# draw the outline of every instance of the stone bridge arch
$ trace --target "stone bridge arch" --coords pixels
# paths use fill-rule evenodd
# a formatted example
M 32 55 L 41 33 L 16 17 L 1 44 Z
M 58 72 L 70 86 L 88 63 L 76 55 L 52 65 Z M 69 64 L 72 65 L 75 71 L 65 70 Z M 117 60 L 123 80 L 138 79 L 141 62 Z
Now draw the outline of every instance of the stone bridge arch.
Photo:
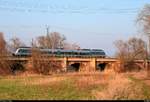
M 96 70 L 102 71 L 102 72 L 106 70 L 112 70 L 117 71 L 120 65 L 120 63 L 112 62 L 97 62 L 96 65 Z
M 72 71 L 75 71 L 75 72 L 81 72 L 81 71 L 90 71 L 92 69 L 90 68 L 90 62 L 80 62 L 80 61 L 79 62 L 69 62 L 67 67 L 68 67 L 68 69 L 67 69 L 69 71 L 69 70 L 72 69 Z M 69 69 L 69 68 L 71 68 Z
M 26 66 L 28 62 L 26 61 L 11 61 L 10 67 L 13 74 L 14 74 L 19 71 L 20 72 L 24 72 L 26 70 L 27 66 Z
M 78 62 L 71 62 L 73 63 L 69 63 L 67 67 L 67 71 L 72 71 L 70 72 L 74 71 L 72 72 L 78 72 L 80 68 L 80 64 L 82 63 Z
M 108 64 L 109 63 L 103 62 L 100 62 L 96 63 L 96 70 L 103 71 L 105 70 Z

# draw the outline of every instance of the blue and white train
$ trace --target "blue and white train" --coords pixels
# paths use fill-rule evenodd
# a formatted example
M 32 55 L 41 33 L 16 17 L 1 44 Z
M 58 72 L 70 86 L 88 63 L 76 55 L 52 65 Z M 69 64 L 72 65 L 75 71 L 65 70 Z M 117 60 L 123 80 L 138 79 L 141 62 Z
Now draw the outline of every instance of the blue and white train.
M 67 57 L 96 57 L 105 58 L 106 56 L 105 52 L 101 49 L 85 49 L 73 50 L 57 49 L 50 49 L 40 48 L 39 50 L 42 54 L 50 56 L 54 55 L 55 56 L 62 57 L 66 56 Z M 17 49 L 13 54 L 15 56 L 21 56 L 19 57 L 24 56 L 31 56 L 32 54 L 32 48 L 28 47 L 21 47 Z

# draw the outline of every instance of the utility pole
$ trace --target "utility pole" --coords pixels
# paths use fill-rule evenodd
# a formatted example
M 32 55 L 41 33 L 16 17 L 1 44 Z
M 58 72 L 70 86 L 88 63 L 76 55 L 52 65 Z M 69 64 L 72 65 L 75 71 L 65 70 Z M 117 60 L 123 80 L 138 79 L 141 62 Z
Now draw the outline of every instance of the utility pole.
M 31 46 L 34 47 L 34 41 L 32 37 Z
M 49 48 L 48 43 L 49 45 L 49 26 L 47 24 L 46 29 L 46 40 L 47 46 L 45 47 Z
M 48 37 L 49 31 L 49 26 L 46 26 L 47 35 Z

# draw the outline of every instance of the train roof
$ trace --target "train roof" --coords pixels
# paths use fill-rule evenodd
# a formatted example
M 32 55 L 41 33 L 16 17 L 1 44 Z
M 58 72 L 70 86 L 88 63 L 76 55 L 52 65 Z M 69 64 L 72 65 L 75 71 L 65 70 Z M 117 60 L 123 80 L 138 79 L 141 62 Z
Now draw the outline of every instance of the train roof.
M 104 51 L 101 49 L 91 49 L 94 51 Z
M 92 49 L 79 49 L 85 51 L 90 51 Z
M 18 47 L 18 49 L 21 48 L 21 49 L 24 48 L 32 48 L 30 47 Z
M 60 49 L 54 49 L 42 48 L 38 48 L 42 51 L 52 51 L 56 52 L 54 51 L 67 52 L 83 52 L 96 51 L 104 52 L 104 50 L 100 49 L 80 49 L 74 50 Z M 20 47 L 17 49 L 33 49 L 30 47 Z
M 92 51 L 90 50 L 95 51 L 104 51 L 101 49 L 79 49 L 81 50 L 88 51 Z

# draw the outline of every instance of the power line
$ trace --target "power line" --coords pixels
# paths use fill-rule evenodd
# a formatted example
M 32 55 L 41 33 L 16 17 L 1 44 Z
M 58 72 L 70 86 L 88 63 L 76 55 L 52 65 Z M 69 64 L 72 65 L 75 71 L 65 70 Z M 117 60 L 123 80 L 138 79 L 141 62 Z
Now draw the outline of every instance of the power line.
M 39 9 L 28 9 L 16 8 L 12 8 L 0 7 L 0 11 L 4 11 L 15 12 L 26 13 L 24 12 L 29 13 L 43 13 L 58 14 L 105 14 L 103 13 L 108 14 L 134 14 L 138 13 L 139 10 L 131 10 L 133 11 L 129 10 L 98 10 L 100 11 L 96 10 L 95 11 L 93 10 L 89 11 L 75 10 L 67 10 L 69 11 L 65 10 L 53 10 Z
M 56 13 L 60 14 L 61 13 L 70 13 L 87 14 L 94 14 L 105 13 L 112 14 L 110 13 L 119 14 L 123 14 L 136 13 L 140 10 L 137 8 L 115 8 L 95 6 L 94 7 L 86 6 L 87 5 L 82 6 L 76 5 L 77 6 L 67 4 L 63 5 L 59 5 L 54 3 L 41 3 L 43 4 L 36 2 L 35 1 L 35 0 L 30 0 L 30 2 L 20 1 L 1 0 L 0 1 L 0 11 L 5 11 L 16 12 L 20 12 L 24 13 L 22 12 L 35 13 L 54 13 L 52 14 Z M 38 1 L 40 0 L 37 0 Z
M 50 28 L 60 29 L 70 32 L 71 31 L 72 32 L 76 32 L 86 34 L 92 34 L 101 35 L 105 35 L 110 36 L 110 34 L 101 33 L 90 31 L 86 31 L 78 29 L 76 29 L 68 27 L 64 27 L 52 25 L 46 25 L 46 34 L 49 34 L 50 33 L 49 28 L 52 27 Z M 6 29 L 10 28 L 13 29 L 14 28 L 19 29 L 23 28 L 24 29 L 32 29 L 34 27 L 35 28 L 39 28 L 37 29 L 42 28 L 43 28 L 44 31 L 44 27 L 42 26 L 35 26 L 27 25 L 17 26 L 19 27 L 15 26 L 11 25 L 13 26 L 8 26 L 4 25 L 6 26 L 0 25 L 1 28 L 8 28 Z M 24 28 L 25 27 L 27 28 Z
M 43 2 L 46 1 L 46 0 L 41 0 L 43 1 L 39 3 L 39 1 L 42 1 L 40 0 L 24 0 L 26 1 L 21 0 L 17 0 L 13 1 L 9 0 L 0 0 L 0 5 L 6 7 L 18 7 L 31 8 L 35 8 L 33 9 L 37 8 L 56 9 L 60 8 L 61 9 L 72 9 L 70 8 L 75 9 L 86 9 L 90 7 L 91 6 L 85 5 L 87 3 L 82 4 L 81 5 L 79 1 L 77 5 L 73 4 L 71 4 L 65 0 L 65 4 L 63 3 L 64 4 L 59 3 L 58 5 L 58 1 L 57 3 L 53 1 L 57 1 L 56 0 L 47 0 L 49 2 Z M 95 4 L 94 7 L 97 7 L 98 6 L 98 8 L 98 9 L 102 7 L 99 6 L 98 5 L 96 6 Z M 130 8 L 128 9 L 127 7 L 128 11 L 129 9 L 136 9 L 134 8 Z M 106 9 L 108 8 L 104 8 L 102 9 Z M 78 5 L 79 3 L 80 5 L 80 6 Z M 93 1 L 95 0 L 91 0 Z

